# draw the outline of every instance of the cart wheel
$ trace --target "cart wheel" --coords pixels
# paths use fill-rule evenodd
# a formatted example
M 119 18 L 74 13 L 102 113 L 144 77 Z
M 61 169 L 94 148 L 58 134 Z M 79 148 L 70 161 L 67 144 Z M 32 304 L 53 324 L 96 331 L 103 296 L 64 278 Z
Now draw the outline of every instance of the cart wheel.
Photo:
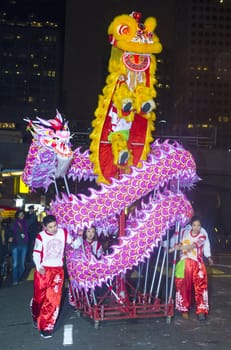
M 94 328 L 97 329 L 99 328 L 100 322 L 99 320 L 95 320 L 94 323 Z
M 171 316 L 167 316 L 166 319 L 166 324 L 170 324 L 171 322 Z

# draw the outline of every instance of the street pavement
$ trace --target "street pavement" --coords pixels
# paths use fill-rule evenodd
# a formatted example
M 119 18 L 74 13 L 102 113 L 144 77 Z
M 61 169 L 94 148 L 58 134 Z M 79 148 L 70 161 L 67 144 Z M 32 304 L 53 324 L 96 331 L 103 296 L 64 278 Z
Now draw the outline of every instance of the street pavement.
M 67 288 L 64 292 L 63 302 L 60 314 L 53 337 L 49 339 L 43 339 L 32 325 L 30 311 L 30 302 L 33 291 L 33 282 L 30 275 L 19 286 L 3 286 L 0 290 L 0 350 L 73 350 L 112 350 L 116 349 L 131 350 L 197 350 L 202 349 L 231 350 L 231 251 L 217 253 L 214 259 L 215 264 L 213 268 L 208 268 L 209 282 L 209 293 L 210 313 L 206 322 L 200 324 L 192 309 L 189 320 L 183 320 L 180 315 L 175 314 L 169 325 L 164 317 L 145 319 L 137 319 L 101 322 L 99 328 L 95 330 L 92 320 L 83 316 L 79 316 L 67 302 Z M 66 338 L 68 331 L 70 336 Z

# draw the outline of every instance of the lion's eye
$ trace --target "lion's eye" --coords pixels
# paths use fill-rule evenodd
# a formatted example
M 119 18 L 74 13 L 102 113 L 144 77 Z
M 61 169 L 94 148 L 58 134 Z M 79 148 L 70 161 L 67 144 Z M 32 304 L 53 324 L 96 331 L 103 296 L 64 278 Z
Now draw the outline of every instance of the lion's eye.
M 156 108 L 156 106 L 154 100 L 149 100 L 142 104 L 141 111 L 144 113 L 148 113 L 152 111 L 152 110 Z
M 138 25 L 139 29 L 143 30 L 141 31 L 145 30 L 146 27 L 145 26 L 143 23 L 139 23 Z
M 123 103 L 122 106 L 122 110 L 127 113 L 131 111 L 132 107 L 132 102 L 131 101 L 127 101 Z
M 120 35 L 124 35 L 129 34 L 129 29 L 128 25 L 122 24 L 124 25 L 120 25 L 117 29 L 117 33 Z

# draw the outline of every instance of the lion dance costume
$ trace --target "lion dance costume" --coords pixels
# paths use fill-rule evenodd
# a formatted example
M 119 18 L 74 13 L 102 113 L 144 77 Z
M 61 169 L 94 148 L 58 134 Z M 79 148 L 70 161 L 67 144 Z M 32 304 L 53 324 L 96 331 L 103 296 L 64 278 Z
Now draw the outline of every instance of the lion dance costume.
M 140 166 L 140 160 L 145 160 L 150 150 L 149 143 L 153 141 L 152 134 L 156 117 L 154 112 L 155 106 L 154 98 L 156 97 L 155 83 L 156 59 L 154 54 L 161 52 L 162 48 L 158 38 L 155 34 L 156 22 L 155 18 L 149 17 L 143 23 L 140 21 L 142 13 L 134 12 L 130 15 L 120 15 L 113 20 L 108 29 L 109 40 L 112 46 L 109 64 L 109 72 L 103 92 L 99 99 L 98 107 L 95 112 L 96 117 L 92 124 L 94 129 L 90 136 L 92 141 L 90 146 L 91 154 L 90 159 L 94 165 L 94 171 L 98 176 L 98 181 L 108 183 L 111 177 L 119 177 L 119 171 L 128 172 L 131 165 Z

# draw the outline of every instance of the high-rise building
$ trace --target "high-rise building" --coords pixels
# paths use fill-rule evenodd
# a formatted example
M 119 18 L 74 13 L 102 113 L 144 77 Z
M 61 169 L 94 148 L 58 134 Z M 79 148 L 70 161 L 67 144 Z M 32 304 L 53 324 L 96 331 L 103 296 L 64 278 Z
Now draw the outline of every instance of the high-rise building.
M 23 141 L 31 140 L 30 132 L 26 132 L 25 116 L 34 119 L 36 115 L 47 119 L 53 117 L 60 105 L 63 55 L 63 33 L 65 13 L 65 1 L 45 0 L 32 1 L 28 0 L 0 0 L 0 143 L 0 199 L 1 203 L 11 203 L 18 190 L 12 185 L 18 183 L 19 176 L 17 171 L 22 169 L 29 145 Z
M 211 129 L 216 127 L 217 133 L 217 143 L 221 146 L 230 146 L 231 126 L 231 66 L 230 62 L 231 50 L 231 0 L 190 0 L 186 1 L 176 0 L 175 12 L 176 14 L 176 50 L 174 112 L 174 122 L 179 123 L 188 123 L 188 129 L 206 130 Z
M 37 115 L 44 117 L 50 117 L 55 115 L 55 109 L 59 107 L 62 73 L 62 61 L 63 43 L 62 26 L 50 17 L 45 15 L 45 10 L 42 15 L 25 9 L 28 1 L 12 1 L 8 0 L 1 3 L 0 10 L 0 67 L 0 122 L 5 122 L 24 123 L 22 118 L 27 117 L 33 118 Z M 26 14 L 19 10 L 19 7 L 25 10 Z

